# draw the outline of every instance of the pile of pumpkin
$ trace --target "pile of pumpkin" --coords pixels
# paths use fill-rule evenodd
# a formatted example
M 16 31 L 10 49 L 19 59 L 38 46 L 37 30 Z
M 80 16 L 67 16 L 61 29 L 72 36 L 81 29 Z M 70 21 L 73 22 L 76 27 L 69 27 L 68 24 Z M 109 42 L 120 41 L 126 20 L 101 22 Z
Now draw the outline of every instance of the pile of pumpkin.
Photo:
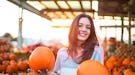
M 28 64 L 27 60 L 20 60 L 22 59 L 18 60 L 16 55 L 12 52 L 12 46 L 8 41 L 4 39 L 0 39 L 0 75 L 9 74 L 13 75 L 11 74 L 20 75 L 17 73 L 26 72 L 29 67 Z
M 135 60 L 135 46 L 134 45 L 122 44 L 115 50 L 115 54 L 117 57 L 124 58 L 129 58 Z
M 105 58 L 105 62 L 104 63 L 107 69 L 109 70 L 110 74 L 111 75 L 135 75 L 135 60 L 128 58 L 124 58 L 120 57 L 122 58 L 116 56 L 112 56 L 108 58 Z
M 12 45 L 6 40 L 4 39 L 0 39 L 0 53 L 7 52 L 8 52 L 12 49 Z
M 118 47 L 115 51 L 115 55 L 108 58 L 109 57 L 105 56 L 105 65 L 108 69 L 110 71 L 111 75 L 135 75 L 135 46 L 126 44 L 125 43 L 121 43 L 121 45 L 120 43 Z

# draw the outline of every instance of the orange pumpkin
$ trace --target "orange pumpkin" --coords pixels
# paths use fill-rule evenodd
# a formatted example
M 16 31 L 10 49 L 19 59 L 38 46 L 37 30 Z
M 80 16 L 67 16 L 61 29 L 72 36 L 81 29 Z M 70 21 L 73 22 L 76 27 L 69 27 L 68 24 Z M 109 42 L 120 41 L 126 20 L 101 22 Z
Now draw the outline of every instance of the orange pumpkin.
M 113 62 L 114 62 L 118 60 L 117 56 L 112 56 L 107 60 Z
M 114 67 L 112 71 L 112 75 L 122 75 L 118 67 Z
M 11 53 L 10 55 L 9 53 L 9 59 L 12 60 L 16 60 L 17 58 L 15 54 Z
M 24 72 L 20 72 L 19 75 L 28 75 L 28 74 Z
M 131 60 L 130 58 L 125 58 L 122 63 L 123 65 L 128 66 L 130 64 Z
M 55 57 L 52 51 L 50 49 L 49 51 L 50 55 L 49 59 L 51 60 L 48 62 L 47 69 L 50 70 L 54 67 L 55 61 Z
M 118 71 L 113 71 L 112 75 L 123 75 Z
M 77 75 L 110 75 L 110 74 L 107 69 L 107 68 L 97 61 L 93 60 L 87 60 L 83 62 L 79 65 L 79 66 L 77 70 Z
M 127 69 L 125 70 L 124 71 L 124 75 L 135 75 L 135 71 L 134 73 L 131 69 Z
M 30 68 L 34 70 L 46 70 L 44 69 L 51 70 L 53 68 L 55 61 L 55 56 L 54 56 L 52 51 L 47 47 L 40 47 L 42 46 L 35 48 L 34 50 L 29 57 L 29 60 L 28 60 Z
M 1 65 L 0 66 L 0 73 L 1 73 L 5 71 L 7 67 L 7 66 L 3 64 Z
M 28 69 L 28 63 L 24 61 L 20 61 L 22 60 L 18 61 L 17 65 L 19 70 L 24 71 Z
M 134 69 L 135 67 L 135 60 L 132 61 L 128 64 L 131 65 Z

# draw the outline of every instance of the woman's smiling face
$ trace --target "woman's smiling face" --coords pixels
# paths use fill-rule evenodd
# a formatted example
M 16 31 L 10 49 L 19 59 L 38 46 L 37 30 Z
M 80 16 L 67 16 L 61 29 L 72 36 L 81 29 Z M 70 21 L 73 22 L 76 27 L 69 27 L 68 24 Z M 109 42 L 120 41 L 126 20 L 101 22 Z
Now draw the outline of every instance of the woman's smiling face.
M 84 17 L 80 18 L 78 25 L 78 28 L 79 32 L 77 37 L 80 42 L 83 42 L 88 39 L 88 38 L 90 34 L 91 24 L 88 18 L 87 17 Z

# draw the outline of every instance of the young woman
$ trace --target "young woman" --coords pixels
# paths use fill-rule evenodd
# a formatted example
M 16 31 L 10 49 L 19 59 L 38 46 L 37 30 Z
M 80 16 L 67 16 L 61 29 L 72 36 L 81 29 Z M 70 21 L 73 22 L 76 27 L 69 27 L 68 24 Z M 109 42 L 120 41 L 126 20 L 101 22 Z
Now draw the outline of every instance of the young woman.
M 102 63 L 103 65 L 104 57 L 104 51 L 103 49 L 99 44 L 96 34 L 94 24 L 92 19 L 89 15 L 83 14 L 81 14 L 77 16 L 73 21 L 70 28 L 69 35 L 69 44 L 68 48 L 61 48 L 58 52 L 55 65 L 54 68 L 54 70 L 56 73 L 60 73 L 60 75 L 76 75 L 76 70 L 79 64 L 86 60 L 96 60 Z M 73 74 L 70 74 L 71 73 Z

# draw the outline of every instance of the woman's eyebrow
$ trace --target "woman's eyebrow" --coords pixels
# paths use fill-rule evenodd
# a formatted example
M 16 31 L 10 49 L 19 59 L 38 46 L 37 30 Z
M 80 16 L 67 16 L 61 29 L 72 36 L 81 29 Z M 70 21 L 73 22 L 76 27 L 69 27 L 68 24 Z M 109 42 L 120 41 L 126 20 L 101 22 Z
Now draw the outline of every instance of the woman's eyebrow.
M 80 24 L 84 24 L 82 23 L 77 23 Z
M 84 24 L 82 23 L 77 23 L 80 24 Z M 90 24 L 85 24 L 88 25 L 92 25 Z

